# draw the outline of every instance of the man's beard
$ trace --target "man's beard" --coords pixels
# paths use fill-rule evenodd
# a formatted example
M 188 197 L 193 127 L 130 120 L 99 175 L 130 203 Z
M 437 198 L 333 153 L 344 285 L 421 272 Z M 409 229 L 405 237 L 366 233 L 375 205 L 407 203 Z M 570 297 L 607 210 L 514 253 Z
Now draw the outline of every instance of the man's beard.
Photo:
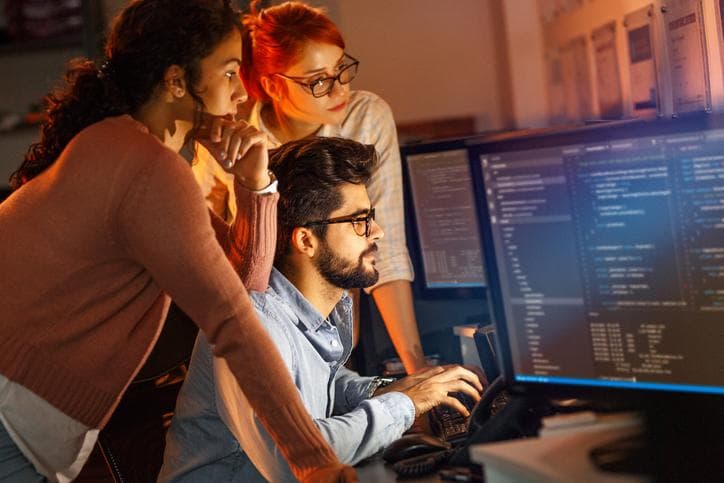
M 317 261 L 317 268 L 324 279 L 332 285 L 343 289 L 364 288 L 374 285 L 379 280 L 379 272 L 374 268 L 367 270 L 365 269 L 363 257 L 378 250 L 376 243 L 360 254 L 358 261 L 354 266 L 337 255 L 335 255 L 325 241 L 321 244 L 322 250 Z

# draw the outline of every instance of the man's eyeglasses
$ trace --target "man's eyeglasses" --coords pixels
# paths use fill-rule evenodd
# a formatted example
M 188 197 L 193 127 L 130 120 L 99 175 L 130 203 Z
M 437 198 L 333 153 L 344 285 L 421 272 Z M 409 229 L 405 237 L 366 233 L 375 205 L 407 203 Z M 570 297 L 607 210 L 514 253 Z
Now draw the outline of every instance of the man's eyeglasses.
M 349 63 L 345 63 L 340 66 L 337 75 L 332 77 L 309 78 L 291 77 L 280 73 L 274 74 L 278 76 L 296 83 L 304 87 L 315 98 L 323 97 L 331 92 L 336 81 L 343 85 L 350 83 L 356 76 L 358 71 L 359 61 L 351 56 L 345 53 L 345 61 L 352 61 Z
M 356 234 L 359 236 L 370 237 L 372 222 L 375 218 L 375 208 L 372 208 L 368 213 L 364 214 L 350 215 L 332 218 L 330 219 L 309 222 L 301 226 L 305 227 L 344 223 L 351 223 Z

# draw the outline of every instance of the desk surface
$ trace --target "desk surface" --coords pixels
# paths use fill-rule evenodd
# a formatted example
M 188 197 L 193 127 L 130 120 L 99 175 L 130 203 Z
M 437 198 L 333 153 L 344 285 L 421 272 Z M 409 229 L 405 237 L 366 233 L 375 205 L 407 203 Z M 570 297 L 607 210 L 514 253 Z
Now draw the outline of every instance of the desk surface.
M 606 473 L 595 469 L 588 456 L 591 448 L 640 431 L 638 418 L 629 414 L 597 416 L 587 424 L 579 422 L 568 428 L 558 425 L 558 430 L 552 425 L 541 437 L 471 446 L 471 459 L 485 466 L 486 479 L 490 483 L 532 482 L 541 483 L 577 483 L 582 481 L 600 483 L 644 483 L 649 480 L 640 476 Z M 355 467 L 361 483 L 385 483 L 398 481 L 396 474 L 390 465 L 386 465 L 382 457 L 378 455 Z M 437 483 L 442 481 L 436 472 L 423 478 L 405 479 L 405 481 L 424 483 Z M 572 416 L 568 415 L 558 419 L 570 420 Z
M 594 466 L 589 456 L 591 448 L 637 433 L 641 430 L 635 426 L 590 428 L 556 435 L 472 446 L 470 450 L 472 460 L 484 465 L 487 483 L 576 483 L 580 482 L 595 483 L 645 483 L 649 480 L 643 476 L 603 472 Z

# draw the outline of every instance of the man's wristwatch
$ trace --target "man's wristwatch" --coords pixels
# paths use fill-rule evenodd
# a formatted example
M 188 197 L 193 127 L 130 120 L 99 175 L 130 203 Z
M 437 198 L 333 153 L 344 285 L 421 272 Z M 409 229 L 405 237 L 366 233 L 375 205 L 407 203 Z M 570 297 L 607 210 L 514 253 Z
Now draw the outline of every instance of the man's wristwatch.
M 368 399 L 371 399 L 379 388 L 384 387 L 396 381 L 396 378 L 380 377 L 375 377 L 371 382 L 368 389 Z

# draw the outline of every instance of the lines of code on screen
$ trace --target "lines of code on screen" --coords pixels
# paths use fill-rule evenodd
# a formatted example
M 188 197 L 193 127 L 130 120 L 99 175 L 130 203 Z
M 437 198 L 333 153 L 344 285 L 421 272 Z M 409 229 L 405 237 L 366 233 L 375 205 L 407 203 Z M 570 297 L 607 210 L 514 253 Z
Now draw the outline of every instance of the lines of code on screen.
M 484 155 L 480 157 L 508 330 L 516 373 L 544 379 L 561 378 L 697 386 L 722 386 L 724 330 L 724 130 L 677 134 Z

